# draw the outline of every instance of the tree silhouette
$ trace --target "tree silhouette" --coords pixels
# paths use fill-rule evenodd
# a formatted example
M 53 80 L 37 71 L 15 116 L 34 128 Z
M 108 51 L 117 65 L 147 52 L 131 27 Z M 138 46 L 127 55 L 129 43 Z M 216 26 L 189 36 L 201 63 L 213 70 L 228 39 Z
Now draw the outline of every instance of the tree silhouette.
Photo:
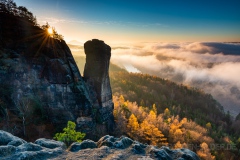
M 49 22 L 46 22 L 46 25 L 42 25 L 41 28 L 45 31 L 47 32 L 47 29 L 51 26 L 47 23 Z
M 6 4 L 8 2 L 5 0 L 0 0 L 0 12 L 4 12 L 7 13 L 8 12 Z
M 38 26 L 39 26 L 37 22 L 36 16 L 34 16 L 32 12 L 29 11 L 26 7 L 22 6 L 17 6 L 15 2 L 13 1 L 15 0 L 0 0 L 0 12 L 2 12 L 14 15 L 15 16 L 21 17 L 31 22 L 33 25 Z M 63 40 L 63 36 L 57 33 L 55 29 L 54 35 L 53 33 L 53 38 L 60 40 L 60 41 Z M 43 28 L 42 27 L 40 28 L 44 29 L 47 27 Z
M 16 14 L 16 9 L 17 7 L 16 3 L 12 0 L 7 0 L 6 3 L 6 8 L 9 12 L 14 14 L 15 12 Z
M 47 21 L 46 24 L 47 25 L 42 25 L 41 27 L 46 33 L 47 34 L 51 37 L 60 41 L 64 40 L 63 39 L 63 36 L 57 33 L 56 29 L 54 28 L 56 27 L 51 27 Z M 48 31 L 49 28 L 52 28 L 52 34 L 49 34 Z
M 25 18 L 33 23 L 35 24 L 33 25 L 37 24 L 36 20 L 36 16 L 35 18 L 32 13 L 29 11 L 28 10 L 26 7 L 22 6 L 17 7 L 16 3 L 12 0 L 0 0 L 0 12 L 2 12 L 14 15 L 15 16 L 17 16 Z

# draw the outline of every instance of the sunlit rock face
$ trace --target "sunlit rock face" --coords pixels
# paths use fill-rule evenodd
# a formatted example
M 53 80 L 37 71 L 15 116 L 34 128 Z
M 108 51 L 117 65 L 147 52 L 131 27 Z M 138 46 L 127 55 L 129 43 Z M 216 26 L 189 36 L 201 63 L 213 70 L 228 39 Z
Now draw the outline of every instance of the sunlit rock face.
M 21 102 L 30 103 L 29 113 L 27 110 L 26 123 L 36 125 L 43 123 L 53 124 L 55 128 L 61 129 L 66 126 L 68 119 L 77 123 L 77 129 L 84 132 L 91 133 L 96 129 L 97 124 L 106 125 L 110 125 L 113 117 L 112 112 L 113 108 L 112 97 L 108 74 L 108 70 L 110 55 L 110 47 L 99 41 L 102 44 L 93 45 L 87 42 L 86 45 L 87 61 L 85 71 L 85 78 L 87 83 L 94 82 L 93 86 L 86 84 L 81 75 L 69 48 L 63 40 L 54 39 L 43 30 L 20 17 L 1 13 L 0 18 L 0 81 L 1 103 L 3 100 L 4 106 L 0 112 L 1 116 L 6 116 L 2 120 L 9 118 L 6 113 L 9 111 L 18 118 L 20 113 L 17 108 Z M 20 129 L 14 134 L 21 135 L 22 127 L 21 117 L 11 125 L 16 125 Z M 5 126 L 0 120 L 0 129 L 9 126 Z M 99 58 L 95 53 L 103 53 Z M 6 93 L 6 96 L 1 96 Z M 95 95 L 93 98 L 91 95 Z
M 106 44 L 102 41 L 97 39 L 92 39 L 94 40 L 88 41 L 84 44 L 84 46 L 86 57 L 86 62 L 84 70 L 84 79 L 89 87 L 93 91 L 90 96 L 93 102 L 94 106 L 97 111 L 98 119 L 101 122 L 108 122 L 108 125 L 112 125 L 113 120 L 112 113 L 113 109 L 112 94 L 109 77 L 109 65 L 111 54 L 111 50 L 110 46 Z

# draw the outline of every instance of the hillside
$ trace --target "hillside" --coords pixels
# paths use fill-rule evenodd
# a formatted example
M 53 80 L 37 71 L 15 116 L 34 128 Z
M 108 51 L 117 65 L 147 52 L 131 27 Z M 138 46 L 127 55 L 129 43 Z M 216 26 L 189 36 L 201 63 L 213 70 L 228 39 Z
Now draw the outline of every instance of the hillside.
M 110 64 L 109 72 L 112 90 L 114 98 L 114 114 L 117 125 L 117 135 L 125 134 L 134 139 L 138 139 L 145 143 L 151 143 L 151 141 L 145 139 L 141 132 L 136 133 L 126 126 L 129 125 L 131 113 L 137 118 L 137 121 L 139 128 L 145 118 L 149 119 L 150 112 L 156 108 L 155 116 L 158 121 L 154 122 L 167 140 L 166 142 L 173 147 L 180 147 L 184 146 L 184 143 L 190 143 L 199 147 L 195 148 L 187 147 L 197 152 L 201 144 L 205 143 L 210 147 L 220 144 L 224 144 L 225 147 L 229 145 L 239 149 L 240 140 L 239 133 L 239 119 L 234 120 L 229 113 L 225 113 L 222 106 L 210 95 L 198 89 L 178 84 L 158 77 L 145 74 L 129 73 L 125 70 L 120 68 L 114 64 Z M 226 148 L 218 149 L 213 147 L 208 151 L 218 159 L 223 159 L 229 157 L 236 158 L 238 154 L 236 150 L 226 150 Z M 184 136 L 181 139 L 173 138 L 170 132 L 171 126 L 174 127 L 176 125 L 175 131 L 180 128 L 182 135 L 188 135 L 193 139 L 189 140 Z M 84 57 L 80 56 L 74 56 L 80 72 L 84 65 Z M 166 116 L 166 111 L 168 110 L 170 115 Z M 161 143 L 159 144 L 154 142 L 155 144 L 162 145 Z M 149 123 L 153 121 L 152 119 Z
M 149 107 L 151 108 L 154 103 L 157 106 L 158 112 L 161 113 L 167 108 L 170 110 L 173 115 L 178 115 L 182 118 L 186 117 L 193 120 L 204 127 L 208 122 L 212 123 L 213 128 L 214 128 L 220 132 L 226 132 L 236 136 L 240 133 L 240 129 L 238 126 L 239 122 L 239 118 L 234 119 L 229 113 L 225 113 L 221 104 L 219 103 L 209 94 L 204 93 L 202 90 L 188 86 L 178 84 L 158 77 L 145 74 L 134 73 L 130 73 L 114 64 L 110 63 L 109 72 L 111 83 L 112 91 L 114 96 L 118 96 L 122 95 L 125 99 L 133 102 L 137 102 L 140 106 Z M 79 56 L 74 55 L 75 60 L 79 68 L 80 72 L 82 72 L 84 68 L 85 61 L 85 57 Z
M 228 115 L 223 112 L 223 108 L 217 101 L 213 99 L 211 95 L 203 93 L 202 91 L 197 89 L 182 85 L 179 85 L 173 82 L 154 76 L 146 75 L 148 74 L 129 73 L 126 71 L 111 63 L 109 69 L 110 75 L 111 85 L 114 96 L 118 96 L 123 95 L 125 99 L 133 102 L 136 101 L 140 106 L 150 107 L 154 104 L 157 106 L 158 112 L 163 112 L 167 107 L 174 115 L 180 114 L 180 117 L 186 117 L 193 120 L 202 125 L 204 125 L 209 122 L 213 123 L 214 127 L 221 125 L 224 125 L 223 128 L 226 128 L 231 122 L 229 115 Z M 85 61 L 85 57 L 79 57 L 75 56 L 75 59 L 80 71 L 82 71 Z M 208 111 L 211 110 L 211 112 Z
M 117 125 L 122 132 L 135 139 L 139 139 L 143 142 L 161 145 L 168 143 L 173 148 L 177 148 L 186 147 L 198 153 L 198 156 L 204 159 L 210 159 L 211 155 L 218 159 L 223 159 L 230 158 L 237 159 L 240 142 L 239 131 L 239 119 L 233 120 L 229 113 L 226 114 L 223 110 L 222 106 L 208 94 L 206 94 L 198 89 L 176 84 L 176 83 L 154 76 L 133 73 L 129 73 L 125 71 L 117 71 L 115 67 L 114 71 L 110 71 L 111 86 L 113 91 L 115 108 L 114 113 L 117 123 Z M 152 133 L 145 133 L 145 126 L 151 126 L 151 123 L 153 128 L 158 129 L 160 138 L 158 143 L 153 136 L 157 133 L 157 130 Z M 198 149 L 205 145 L 209 147 L 208 151 L 206 150 L 204 154 Z M 222 149 L 217 149 L 218 143 L 223 145 Z M 190 145 L 199 146 L 194 148 Z M 226 146 L 231 146 L 230 149 Z M 204 158 L 205 155 L 209 158 Z
M 199 124 L 204 125 L 208 122 L 215 124 L 216 126 L 223 125 L 222 122 L 228 122 L 224 128 L 225 128 L 229 125 L 230 121 L 227 116 L 223 111 L 222 106 L 213 99 L 211 95 L 205 94 L 198 89 L 176 84 L 176 83 L 157 77 L 144 74 L 131 73 L 121 72 L 110 72 L 111 82 L 113 90 L 114 95 L 118 96 L 123 95 L 127 100 L 132 101 L 136 101 L 140 106 L 150 107 L 154 104 L 157 106 L 158 112 L 163 112 L 167 108 L 175 115 L 180 115 L 180 117 L 187 117 L 195 121 Z M 209 112 L 210 109 L 213 112 Z

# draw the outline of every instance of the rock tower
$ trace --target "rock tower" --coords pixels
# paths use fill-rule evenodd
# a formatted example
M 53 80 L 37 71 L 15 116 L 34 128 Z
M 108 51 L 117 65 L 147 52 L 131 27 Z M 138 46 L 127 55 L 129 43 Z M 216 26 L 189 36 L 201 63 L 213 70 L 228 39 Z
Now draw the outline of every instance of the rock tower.
M 86 62 L 84 70 L 84 79 L 89 87 L 91 88 L 90 90 L 94 91 L 91 95 L 93 103 L 94 106 L 98 113 L 97 114 L 98 120 L 101 122 L 106 122 L 112 119 L 113 119 L 112 114 L 113 109 L 112 94 L 109 77 L 109 66 L 111 54 L 111 50 L 110 46 L 106 44 L 102 41 L 97 39 L 92 39 L 94 40 L 88 41 L 84 44 L 84 46 L 86 57 Z

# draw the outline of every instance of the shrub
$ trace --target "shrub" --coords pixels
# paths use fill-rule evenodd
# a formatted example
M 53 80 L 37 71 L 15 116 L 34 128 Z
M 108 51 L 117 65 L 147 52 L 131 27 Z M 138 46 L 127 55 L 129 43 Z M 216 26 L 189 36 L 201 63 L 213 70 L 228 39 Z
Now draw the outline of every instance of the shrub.
M 67 146 L 70 146 L 71 143 L 76 142 L 81 142 L 83 138 L 84 138 L 86 134 L 84 133 L 78 132 L 75 130 L 76 126 L 76 124 L 74 122 L 70 121 L 68 121 L 67 127 L 63 129 L 63 133 L 56 133 L 54 139 L 56 139 L 56 140 L 64 142 Z

